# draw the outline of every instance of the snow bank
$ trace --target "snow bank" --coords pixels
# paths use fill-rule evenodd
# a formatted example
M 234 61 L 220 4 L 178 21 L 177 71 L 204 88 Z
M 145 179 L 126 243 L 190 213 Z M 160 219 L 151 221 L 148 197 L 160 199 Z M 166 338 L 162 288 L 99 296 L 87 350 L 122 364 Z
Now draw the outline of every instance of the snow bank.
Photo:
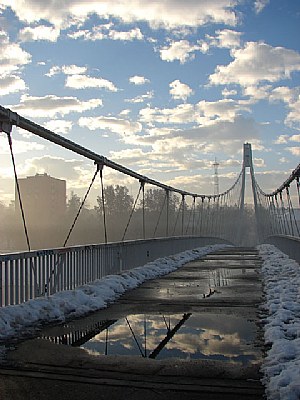
M 265 315 L 264 324 L 264 331 L 265 343 L 269 349 L 262 368 L 264 376 L 263 380 L 265 385 L 268 399 L 277 400 L 296 400 L 300 399 L 300 266 L 296 261 L 292 260 L 273 245 L 259 245 L 258 249 L 263 260 L 262 273 L 264 286 L 265 302 L 263 306 L 263 311 Z
M 10 338 L 16 337 L 30 332 L 42 324 L 58 321 L 61 322 L 74 317 L 78 317 L 93 311 L 106 307 L 123 294 L 127 290 L 135 288 L 145 281 L 151 279 L 170 273 L 188 262 L 198 258 L 216 250 L 226 247 L 226 245 L 211 245 L 192 250 L 187 251 L 168 257 L 164 257 L 148 263 L 143 266 L 135 268 L 117 275 L 110 275 L 95 281 L 90 284 L 82 286 L 74 290 L 60 292 L 48 297 L 38 298 L 31 300 L 20 305 L 4 307 L 0 309 L 0 341 Z

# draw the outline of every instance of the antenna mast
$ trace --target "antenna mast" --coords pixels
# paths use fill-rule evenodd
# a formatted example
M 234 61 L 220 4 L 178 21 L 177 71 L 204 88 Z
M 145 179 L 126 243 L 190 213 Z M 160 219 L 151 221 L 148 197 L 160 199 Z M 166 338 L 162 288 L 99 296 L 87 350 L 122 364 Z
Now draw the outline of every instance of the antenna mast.
M 215 158 L 215 162 L 213 163 L 214 171 L 214 195 L 218 195 L 219 193 L 219 182 L 218 171 L 219 163 L 217 162 L 217 158 Z

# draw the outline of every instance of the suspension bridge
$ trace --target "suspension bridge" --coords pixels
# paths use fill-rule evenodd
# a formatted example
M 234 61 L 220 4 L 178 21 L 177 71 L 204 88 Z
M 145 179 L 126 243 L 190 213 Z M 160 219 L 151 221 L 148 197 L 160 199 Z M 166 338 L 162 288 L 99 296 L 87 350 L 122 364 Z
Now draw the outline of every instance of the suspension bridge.
M 253 164 L 251 144 L 245 142 L 240 173 L 232 186 L 226 192 L 210 194 L 194 193 L 167 185 L 131 170 L 69 140 L 7 109 L 0 106 L 0 134 L 6 136 L 13 171 L 16 203 L 26 250 L 0 254 L 0 305 L 4 312 L 31 299 L 39 299 L 78 288 L 110 275 L 122 276 L 122 273 L 160 258 L 209 245 L 226 244 L 232 245 L 195 259 L 168 275 L 146 282 L 137 289 L 126 293 L 111 306 L 61 326 L 44 328 L 39 339 L 22 342 L 8 357 L 8 362 L 0 373 L 0 393 L 3 398 L 40 398 L 41 392 L 45 398 L 78 398 L 99 398 L 99 389 L 105 398 L 121 398 L 125 394 L 133 398 L 190 398 L 238 399 L 263 398 L 264 389 L 260 381 L 260 366 L 262 361 L 261 342 L 259 338 L 257 307 L 261 300 L 261 286 L 259 270 L 262 262 L 254 245 L 264 243 L 273 244 L 294 259 L 300 262 L 300 223 L 299 219 L 300 199 L 300 163 L 276 190 L 268 194 L 258 185 Z M 61 246 L 41 247 L 35 242 L 16 157 L 14 131 L 16 127 L 82 157 L 93 164 L 91 178 L 61 241 Z M 137 182 L 137 194 L 129 204 L 126 219 L 118 221 L 121 233 L 118 241 L 112 240 L 112 215 L 105 183 L 105 170 L 112 170 Z M 97 244 L 74 244 L 73 239 L 92 188 L 97 184 L 100 189 L 98 207 L 99 238 Z M 115 347 L 139 351 L 141 356 L 133 362 L 125 357 L 100 359 L 85 358 L 74 348 L 88 346 L 96 335 L 96 343 L 105 345 L 105 357 L 113 352 Z M 254 210 L 249 211 L 245 203 L 247 184 L 250 178 Z M 149 210 L 148 187 L 158 190 L 159 196 L 155 197 L 155 212 Z M 183 363 L 167 361 L 174 352 L 186 358 Z M 135 223 L 138 233 L 133 239 L 130 230 Z M 224 351 L 214 351 L 215 344 L 224 346 Z M 198 357 L 187 364 L 186 359 L 196 353 Z M 115 343 L 119 330 L 126 334 Z M 159 358 L 159 364 L 151 363 L 154 358 Z M 162 354 L 167 354 L 167 360 L 160 359 Z M 226 340 L 230 342 L 229 351 L 226 347 Z M 197 347 L 190 350 L 191 342 Z
M 247 243 L 250 230 L 259 243 L 270 243 L 275 245 L 294 259 L 300 261 L 300 222 L 296 215 L 300 205 L 299 181 L 300 175 L 300 163 L 289 177 L 273 193 L 265 193 L 257 182 L 253 165 L 251 143 L 244 144 L 242 168 L 234 184 L 223 193 L 210 195 L 193 193 L 170 186 L 133 171 L 69 140 L 3 107 L 0 107 L 0 132 L 6 135 L 14 173 L 15 185 L 22 223 L 28 251 L 0 255 L 0 306 L 17 305 L 34 298 L 72 289 L 110 274 L 116 274 L 143 264 L 158 258 L 209 244 L 222 243 L 232 244 L 237 246 Z M 94 163 L 95 169 L 93 176 L 64 241 L 60 248 L 31 249 L 31 240 L 19 180 L 19 173 L 14 154 L 13 127 L 17 127 L 79 155 Z M 103 173 L 104 168 L 115 170 L 138 181 L 139 189 L 124 229 L 121 242 L 109 242 L 108 229 L 109 222 L 106 210 L 107 206 L 105 195 Z M 103 238 L 99 244 L 67 246 L 90 191 L 97 177 L 100 177 L 101 191 L 101 213 L 103 228 Z M 148 185 L 161 190 L 164 194 L 153 233 L 149 233 L 145 200 L 145 189 Z M 127 233 L 138 205 L 140 200 L 141 237 L 134 240 L 126 240 Z M 249 218 L 245 210 L 245 197 L 246 175 L 250 171 L 254 208 L 253 218 Z M 174 213 L 169 210 L 172 194 L 180 197 Z M 165 235 L 157 238 L 157 227 L 163 223 Z

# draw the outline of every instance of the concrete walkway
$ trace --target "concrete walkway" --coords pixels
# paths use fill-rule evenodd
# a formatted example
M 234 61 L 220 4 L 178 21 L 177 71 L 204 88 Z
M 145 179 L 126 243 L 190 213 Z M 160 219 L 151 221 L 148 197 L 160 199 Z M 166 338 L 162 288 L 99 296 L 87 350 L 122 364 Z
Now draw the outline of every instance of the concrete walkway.
M 209 399 L 262 399 L 264 390 L 260 383 L 261 343 L 258 325 L 257 308 L 261 300 L 261 288 L 259 272 L 261 262 L 255 250 L 244 248 L 228 248 L 187 264 L 178 270 L 162 278 L 147 282 L 122 296 L 119 301 L 107 308 L 82 319 L 57 327 L 51 327 L 44 330 L 42 336 L 57 338 L 75 337 L 74 332 L 87 332 L 87 326 L 92 326 L 98 321 L 111 321 L 110 334 L 112 341 L 109 355 L 99 355 L 98 347 L 104 332 L 98 331 L 96 338 L 84 345 L 85 349 L 59 344 L 40 338 L 20 343 L 9 353 L 8 362 L 0 371 L 0 400 L 70 399 L 74 400 L 95 399 Z M 113 352 L 115 343 L 126 352 L 132 349 L 132 338 L 126 336 L 122 320 L 137 322 L 139 315 L 154 316 L 150 327 L 147 345 L 142 348 L 147 357 L 136 354 L 123 356 Z M 162 336 L 161 320 L 173 322 Z M 142 344 L 141 333 L 137 324 L 137 340 Z

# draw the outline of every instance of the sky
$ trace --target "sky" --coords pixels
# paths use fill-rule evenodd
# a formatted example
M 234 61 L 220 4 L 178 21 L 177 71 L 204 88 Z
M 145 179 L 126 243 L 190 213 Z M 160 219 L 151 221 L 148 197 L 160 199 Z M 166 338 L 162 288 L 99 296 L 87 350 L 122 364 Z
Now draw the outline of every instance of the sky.
M 251 142 L 257 181 L 265 192 L 270 192 L 277 188 L 298 165 L 300 157 L 300 0 L 162 0 L 158 1 L 134 0 L 95 1 L 91 0 L 0 0 L 0 104 L 37 123 L 93 151 L 144 175 L 175 187 L 195 193 L 206 194 L 214 193 L 213 162 L 217 159 L 220 193 L 233 184 L 241 169 L 243 143 Z M 14 128 L 12 136 L 19 177 L 23 177 L 45 172 L 55 177 L 67 180 L 68 192 L 73 191 L 82 196 L 88 186 L 94 171 L 92 163 L 72 153 L 19 129 Z M 8 203 L 14 197 L 12 169 L 6 135 L 0 132 L 0 201 Z M 119 183 L 134 187 L 134 182 L 107 169 L 104 173 L 105 184 Z

